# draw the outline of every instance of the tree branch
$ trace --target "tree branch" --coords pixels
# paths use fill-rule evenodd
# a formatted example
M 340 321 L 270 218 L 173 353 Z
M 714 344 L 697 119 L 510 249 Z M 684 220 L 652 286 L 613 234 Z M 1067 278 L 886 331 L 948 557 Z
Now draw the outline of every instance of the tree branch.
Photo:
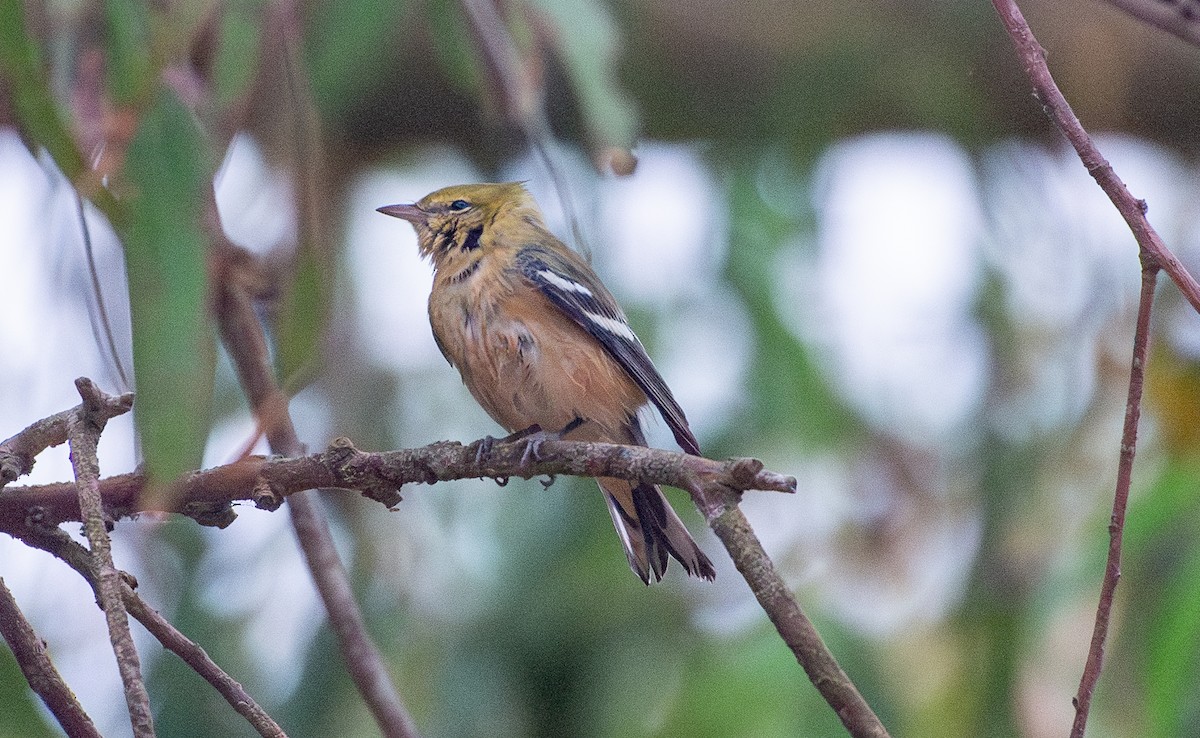
M 151 511 L 180 513 L 223 528 L 232 518 L 209 519 L 208 512 L 239 502 L 251 502 L 261 509 L 274 510 L 294 494 L 317 487 L 354 490 L 391 508 L 401 501 L 401 485 L 486 477 L 502 482 L 513 476 L 527 477 L 564 475 L 617 477 L 696 490 L 722 501 L 721 494 L 754 490 L 795 492 L 796 479 L 763 469 L 761 462 L 753 459 L 736 459 L 720 462 L 676 452 L 635 446 L 574 441 L 544 441 L 536 459 L 523 459 L 528 445 L 523 441 L 493 444 L 489 453 L 479 454 L 483 440 L 467 445 L 446 440 L 418 448 L 373 453 L 356 450 L 348 439 L 337 439 L 326 452 L 291 458 L 251 456 L 230 464 L 185 474 L 170 495 L 142 496 L 146 481 L 140 473 L 122 474 L 99 481 L 106 511 L 114 519 Z M 0 494 L 0 530 L 20 537 L 29 526 L 52 526 L 80 519 L 80 508 L 69 483 L 10 487 Z
M 82 411 L 85 406 L 81 405 L 37 421 L 15 435 L 0 443 L 0 488 L 19 477 L 31 472 L 37 455 L 48 448 L 60 445 L 68 440 L 68 422 Z M 94 409 L 96 419 L 103 422 L 128 412 L 132 406 L 134 394 L 128 393 L 117 397 L 104 395 L 100 406 Z
M 1106 0 L 1112 5 L 1147 24 L 1168 32 L 1194 45 L 1200 45 L 1200 5 L 1193 0 Z
M 69 440 L 79 502 L 86 534 L 96 563 L 99 601 L 104 612 L 113 648 L 123 683 L 134 736 L 138 738 L 151 738 L 155 735 L 149 699 L 141 673 L 140 660 L 133 641 L 123 600 L 120 594 L 120 575 L 113 563 L 110 543 L 99 484 L 99 466 L 95 448 L 107 420 L 103 414 L 112 401 L 87 378 L 76 379 L 76 386 L 83 400 L 77 411 L 67 419 L 67 435 Z
M 168 650 L 172 651 L 219 692 L 234 709 L 245 718 L 263 738 L 286 738 L 284 731 L 256 702 L 245 690 L 242 685 L 221 669 L 199 645 L 189 639 L 154 609 L 148 606 L 129 584 L 132 577 L 122 573 L 120 584 L 122 598 L 129 613 L 136 619 Z M 33 526 L 21 533 L 21 540 L 30 546 L 44 550 L 62 560 L 81 575 L 99 596 L 99 586 L 95 559 L 92 554 L 57 527 Z
M 1158 266 L 1146 258 L 1142 271 L 1142 280 L 1134 342 L 1133 355 L 1119 458 L 1118 474 L 1109 528 L 1110 541 L 1100 597 L 1087 659 L 1077 694 L 1073 701 L 1076 713 L 1070 734 L 1072 738 L 1082 738 L 1086 728 L 1092 696 L 1103 667 L 1105 643 L 1110 623 L 1114 594 L 1120 578 L 1121 549 L 1136 446 L 1140 408 L 1148 351 L 1150 321 L 1158 271 Z
M 73 737 L 101 738 L 101 735 L 68 686 L 62 678 L 46 653 L 46 645 L 36 634 L 19 609 L 14 598 L 2 579 L 0 579 L 0 630 L 30 686 L 54 716 L 66 734 Z
M 353 489 L 390 507 L 399 503 L 401 485 L 489 477 L 503 484 L 512 476 L 524 477 L 565 475 L 626 478 L 673 486 L 690 492 L 784 640 L 815 685 L 854 736 L 886 736 L 886 730 L 833 657 L 776 570 L 737 505 L 741 493 L 753 490 L 795 492 L 796 479 L 763 469 L 762 463 L 753 459 L 732 459 L 721 462 L 665 450 L 614 444 L 553 440 L 543 441 L 531 458 L 526 440 L 489 444 L 482 440 L 468 445 L 446 441 L 415 449 L 370 453 L 357 450 L 347 439 L 339 439 L 325 452 L 294 458 L 250 457 L 231 464 L 193 473 L 179 483 L 171 511 L 189 514 L 227 507 L 235 501 L 253 501 L 259 508 L 276 509 L 290 496 L 310 488 Z M 60 484 L 10 489 L 0 499 L 0 529 L 19 532 L 29 519 L 52 525 L 71 519 L 78 513 Z M 140 494 L 145 479 L 132 473 L 103 480 L 101 487 L 109 510 L 126 516 L 143 510 Z
M 383 733 L 390 738 L 416 738 L 419 734 L 392 681 L 381 654 L 371 640 L 323 514 L 310 495 L 297 495 L 289 499 L 289 511 L 298 541 L 322 599 L 351 677 Z M 274 453 L 296 456 L 305 452 L 290 417 L 287 399 L 275 379 L 263 329 L 254 312 L 250 297 L 233 265 L 244 262 L 238 256 L 240 250 L 225 242 L 218 227 L 212 232 L 219 266 L 214 278 L 214 312 L 222 340 L 232 359 L 247 399 Z M 328 485 L 310 484 L 309 489 Z
M 886 729 L 831 653 L 813 624 L 801 609 L 794 595 L 774 566 L 744 515 L 737 506 L 738 495 L 727 490 L 720 510 L 704 511 L 710 526 L 722 542 L 760 604 L 817 689 L 842 721 L 848 732 L 857 738 L 882 738 L 888 735 Z
M 1103 667 L 1104 649 L 1110 624 L 1114 593 L 1120 577 L 1121 546 L 1136 446 L 1140 406 L 1148 352 L 1150 320 L 1158 271 L 1164 269 L 1194 308 L 1200 313 L 1200 286 L 1162 241 L 1145 217 L 1147 204 L 1132 195 L 1095 146 L 1055 83 L 1045 61 L 1045 55 L 1014 0 L 992 0 L 994 5 L 1020 57 L 1038 98 L 1043 104 L 1046 113 L 1069 140 L 1087 169 L 1127 222 L 1137 242 L 1142 270 L 1142 280 L 1125 417 L 1119 456 L 1118 475 L 1109 528 L 1110 542 L 1100 597 L 1087 659 L 1074 702 L 1076 713 L 1071 732 L 1072 738 L 1082 738 L 1086 728 L 1092 696 Z
M 1014 0 L 993 0 L 993 4 L 1009 35 L 1034 89 L 1035 96 L 1040 100 L 1046 113 L 1075 149 L 1083 164 L 1126 221 L 1144 255 L 1160 266 L 1178 287 L 1195 310 L 1200 313 L 1200 285 L 1166 246 L 1146 218 L 1147 202 L 1133 196 L 1092 141 L 1054 81 L 1045 60 L 1045 51 L 1037 41 Z
M 213 510 L 228 510 L 233 502 L 250 501 L 260 508 L 274 510 L 295 493 L 314 488 L 352 489 L 391 508 L 399 503 L 402 485 L 470 478 L 491 478 L 504 485 L 511 476 L 531 477 L 566 475 L 621 478 L 677 487 L 689 491 L 766 612 L 815 685 L 854 736 L 886 736 L 887 732 L 832 656 L 788 589 L 737 506 L 743 492 L 753 490 L 795 492 L 796 478 L 765 470 L 761 462 L 746 458 L 716 461 L 677 452 L 636 446 L 559 440 L 541 441 L 532 453 L 528 441 L 490 442 L 486 439 L 468 445 L 445 441 L 418 448 L 376 453 L 361 452 L 345 439 L 337 439 L 325 452 L 292 458 L 248 457 L 231 464 L 185 475 L 172 494 L 143 500 L 144 477 L 135 473 L 103 479 L 99 486 L 107 509 L 114 518 L 152 509 L 188 514 L 206 524 L 228 525 L 233 516 L 210 516 Z M 41 527 L 78 519 L 79 509 L 66 484 L 10 488 L 0 498 L 0 528 L 23 538 L 30 525 Z

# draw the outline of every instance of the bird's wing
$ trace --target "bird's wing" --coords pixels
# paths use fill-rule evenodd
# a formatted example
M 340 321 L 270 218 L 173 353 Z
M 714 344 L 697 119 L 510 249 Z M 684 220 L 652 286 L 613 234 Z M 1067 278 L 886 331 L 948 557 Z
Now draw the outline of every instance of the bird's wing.
M 585 265 L 575 263 L 554 252 L 535 246 L 524 248 L 518 258 L 518 265 L 523 275 L 558 308 L 597 340 L 609 355 L 621 366 L 659 410 L 681 448 L 689 454 L 701 455 L 697 441 L 682 410 L 631 328 L 614 298 Z

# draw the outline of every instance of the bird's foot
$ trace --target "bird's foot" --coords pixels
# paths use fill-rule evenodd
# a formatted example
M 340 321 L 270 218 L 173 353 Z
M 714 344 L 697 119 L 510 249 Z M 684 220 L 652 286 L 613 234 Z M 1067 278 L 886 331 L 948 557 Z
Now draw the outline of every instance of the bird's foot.
M 530 477 L 530 466 L 541 459 L 540 453 L 541 445 L 546 441 L 562 440 L 564 436 L 578 428 L 585 421 L 577 416 L 559 431 L 545 431 L 537 423 L 503 438 L 497 439 L 489 435 L 479 440 L 475 453 L 475 464 L 482 466 L 489 460 L 496 444 L 506 444 L 521 441 L 525 441 L 519 464 L 521 476 Z M 542 482 L 547 488 L 554 482 L 554 475 L 549 475 L 547 480 Z
M 539 425 L 535 424 L 500 439 L 487 435 L 478 441 L 475 456 L 475 464 L 482 465 L 489 459 L 496 444 L 504 444 L 514 442 L 541 433 L 542 429 Z
M 527 471 L 530 464 L 541 460 L 540 452 L 542 444 L 546 441 L 562 440 L 566 435 L 579 427 L 585 421 L 581 418 L 576 417 L 559 431 L 545 431 L 535 426 L 539 430 L 529 433 L 522 431 L 525 442 L 525 447 L 520 462 L 522 472 Z

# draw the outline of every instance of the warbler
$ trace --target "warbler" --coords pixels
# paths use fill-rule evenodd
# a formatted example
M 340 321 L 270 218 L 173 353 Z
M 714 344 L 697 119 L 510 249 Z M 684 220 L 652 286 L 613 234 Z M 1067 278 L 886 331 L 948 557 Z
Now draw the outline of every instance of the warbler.
M 379 207 L 379 212 L 409 221 L 417 232 L 420 253 L 433 263 L 434 280 L 428 306 L 432 330 L 438 347 L 480 405 L 508 432 L 521 432 L 536 426 L 563 439 L 647 445 L 637 414 L 648 401 L 656 405 L 684 452 L 700 455 L 699 446 L 683 412 L 629 324 L 621 308 L 585 260 L 551 234 L 535 202 L 522 183 L 456 185 L 438 190 L 413 203 Z M 691 575 L 712 580 L 716 571 L 656 485 L 609 478 L 597 478 L 632 571 L 647 584 L 663 579 L 670 555 Z

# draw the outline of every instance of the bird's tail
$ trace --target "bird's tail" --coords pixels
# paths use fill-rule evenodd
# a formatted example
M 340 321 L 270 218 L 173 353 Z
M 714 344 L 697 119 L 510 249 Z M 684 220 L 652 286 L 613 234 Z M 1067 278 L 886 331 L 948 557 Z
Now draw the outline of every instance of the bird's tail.
M 635 485 L 623 480 L 612 478 L 597 478 L 598 482 L 604 494 L 612 520 L 625 550 L 631 568 L 647 585 L 661 580 L 667 568 L 669 555 L 679 561 L 689 575 L 713 581 L 715 570 L 712 563 L 700 549 L 657 485 L 645 483 Z

